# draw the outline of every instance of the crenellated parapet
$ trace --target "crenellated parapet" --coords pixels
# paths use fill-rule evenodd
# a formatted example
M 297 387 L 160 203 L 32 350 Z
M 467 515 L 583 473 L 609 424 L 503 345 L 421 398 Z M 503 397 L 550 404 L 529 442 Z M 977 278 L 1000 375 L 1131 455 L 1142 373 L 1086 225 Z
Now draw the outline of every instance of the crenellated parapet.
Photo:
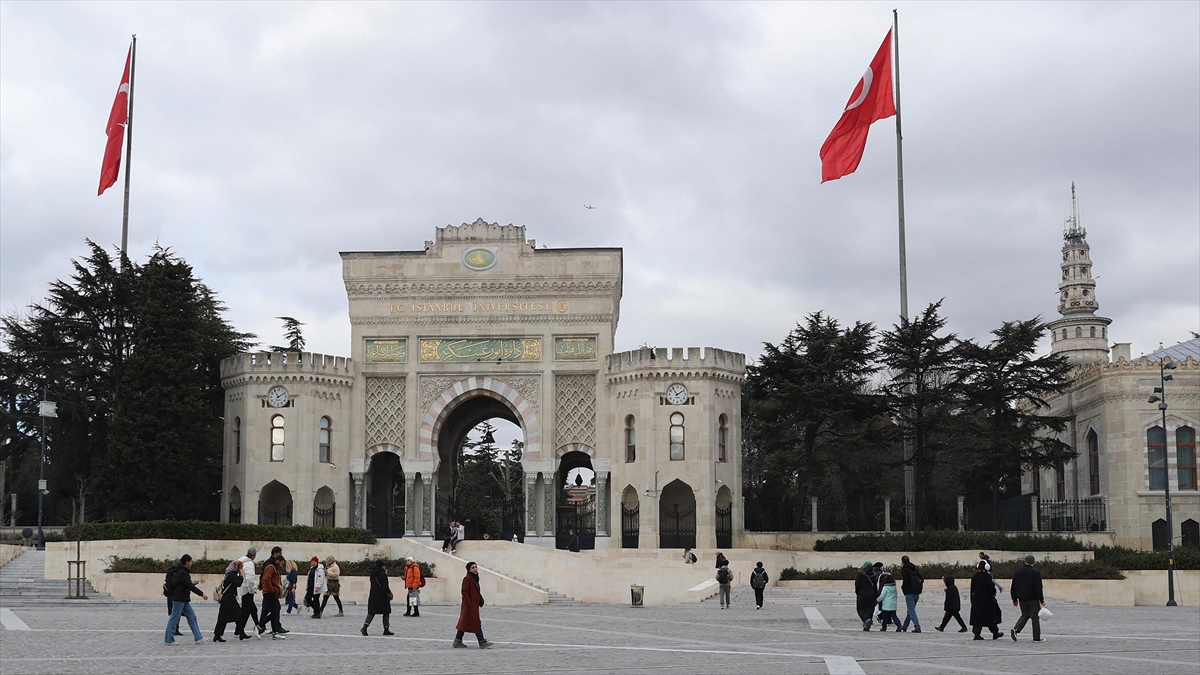
M 713 379 L 741 383 L 744 379 L 746 363 L 744 354 L 721 349 L 693 347 L 685 348 L 644 348 L 612 354 L 606 357 L 606 373 L 610 383 L 619 383 L 643 379 Z
M 352 360 L 346 357 L 304 352 L 262 352 L 244 353 L 222 360 L 220 367 L 222 386 L 227 389 L 247 384 L 274 382 L 308 382 L 329 386 L 352 386 L 354 377 Z

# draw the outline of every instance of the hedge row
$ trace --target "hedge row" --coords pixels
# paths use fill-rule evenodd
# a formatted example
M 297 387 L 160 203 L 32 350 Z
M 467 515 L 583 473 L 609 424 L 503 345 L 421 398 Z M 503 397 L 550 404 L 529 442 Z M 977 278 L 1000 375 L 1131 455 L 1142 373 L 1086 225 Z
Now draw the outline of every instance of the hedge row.
M 1101 546 L 1094 549 L 1094 557 L 1098 560 L 1123 570 L 1166 570 L 1168 559 L 1167 551 L 1141 551 L 1120 547 Z M 1192 546 L 1183 546 L 1175 549 L 1175 568 L 1182 570 L 1200 570 L 1200 547 Z
M 108 559 L 108 566 L 105 572 L 152 573 L 165 574 L 172 561 L 142 557 L 124 558 L 115 556 Z M 369 558 L 357 561 L 337 561 L 341 576 L 354 577 L 367 576 L 376 563 L 376 559 Z M 194 559 L 191 569 L 191 574 L 223 574 L 231 561 L 226 559 Z M 389 577 L 399 577 L 403 572 L 405 563 L 403 559 L 385 559 Z M 435 578 L 436 563 L 417 561 L 425 578 Z M 302 576 L 308 574 L 310 561 L 296 561 L 298 571 Z M 256 561 L 256 569 L 261 573 L 262 561 Z
M 1089 548 L 1075 539 L 1055 534 L 1039 535 L 992 532 L 961 532 L 953 530 L 927 530 L 901 533 L 858 534 L 836 539 L 818 539 L 813 548 L 817 551 L 859 551 L 904 552 L 952 550 L 995 550 L 1040 552 L 1053 551 L 1083 551 Z
M 280 525 L 236 524 L 197 520 L 182 521 L 140 521 L 87 524 L 83 526 L 83 540 L 148 539 L 176 539 L 338 543 L 376 544 L 376 537 L 368 530 L 356 528 L 326 528 L 295 525 L 290 526 Z M 70 541 L 76 539 L 78 527 L 69 526 L 64 529 L 64 539 Z
M 1099 561 L 1065 563 L 1045 560 L 1036 564 L 1044 579 L 1124 579 L 1120 569 Z M 942 577 L 951 576 L 957 579 L 969 579 L 977 571 L 972 566 L 938 563 L 919 565 L 920 573 L 925 579 L 925 592 L 943 587 Z M 840 569 L 824 569 L 799 571 L 794 568 L 787 568 L 781 571 L 779 579 L 783 581 L 794 580 L 837 580 L 852 581 L 857 571 L 856 567 L 848 566 Z M 993 561 L 993 575 L 1000 580 L 1010 578 L 1017 568 L 1023 565 L 1023 561 Z M 893 573 L 899 581 L 899 569 L 894 569 Z

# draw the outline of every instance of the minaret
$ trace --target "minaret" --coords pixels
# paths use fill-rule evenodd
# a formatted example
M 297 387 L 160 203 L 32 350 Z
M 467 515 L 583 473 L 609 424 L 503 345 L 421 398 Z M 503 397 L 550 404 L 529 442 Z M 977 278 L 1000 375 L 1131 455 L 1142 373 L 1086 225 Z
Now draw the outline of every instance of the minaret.
M 1099 308 L 1095 292 L 1096 287 L 1085 230 L 1080 222 L 1074 183 L 1071 185 L 1071 214 L 1064 226 L 1061 269 L 1062 277 L 1059 287 L 1060 302 L 1057 309 L 1063 317 L 1048 323 L 1052 338 L 1051 353 L 1063 353 L 1072 364 L 1079 368 L 1108 362 L 1109 354 L 1107 331 L 1111 319 L 1094 315 Z

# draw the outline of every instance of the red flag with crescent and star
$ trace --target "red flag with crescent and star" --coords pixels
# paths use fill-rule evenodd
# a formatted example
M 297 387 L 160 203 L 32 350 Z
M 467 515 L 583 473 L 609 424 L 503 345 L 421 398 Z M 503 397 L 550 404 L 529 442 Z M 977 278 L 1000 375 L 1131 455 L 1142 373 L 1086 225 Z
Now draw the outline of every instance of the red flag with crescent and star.
M 822 162 L 822 182 L 838 179 L 853 172 L 857 169 L 863 154 L 870 125 L 876 121 L 894 116 L 896 112 L 893 96 L 892 73 L 892 32 L 889 31 L 877 53 L 853 93 L 839 121 L 821 148 L 820 155 Z
M 125 66 L 124 71 L 110 114 L 106 130 L 108 138 L 104 154 L 100 179 L 98 195 L 102 195 L 104 191 L 115 183 L 119 174 L 122 152 L 121 148 L 128 116 L 128 102 L 132 45 Z

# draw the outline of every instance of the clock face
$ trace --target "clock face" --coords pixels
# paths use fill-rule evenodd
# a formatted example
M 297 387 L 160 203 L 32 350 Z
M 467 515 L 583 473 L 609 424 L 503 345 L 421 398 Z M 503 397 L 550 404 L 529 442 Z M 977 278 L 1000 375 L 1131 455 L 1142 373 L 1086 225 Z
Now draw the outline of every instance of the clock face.
M 288 392 L 283 386 L 276 386 L 269 390 L 267 397 L 268 406 L 269 405 L 277 408 L 286 406 L 288 402 Z
M 681 384 L 676 383 L 672 385 L 667 389 L 666 394 L 667 401 L 674 405 L 679 405 L 684 403 L 688 397 L 688 390 Z

